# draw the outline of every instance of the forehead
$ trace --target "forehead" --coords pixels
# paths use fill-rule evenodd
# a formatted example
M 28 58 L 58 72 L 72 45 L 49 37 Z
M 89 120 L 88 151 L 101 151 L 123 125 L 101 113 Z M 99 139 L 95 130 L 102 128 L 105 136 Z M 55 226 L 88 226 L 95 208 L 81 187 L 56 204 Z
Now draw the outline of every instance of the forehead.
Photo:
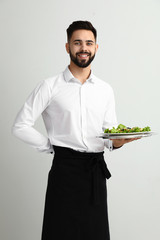
M 73 40 L 77 39 L 84 41 L 89 40 L 95 41 L 95 38 L 93 32 L 89 30 L 85 30 L 81 29 L 79 30 L 77 30 L 73 32 L 71 39 L 71 41 L 75 41 Z

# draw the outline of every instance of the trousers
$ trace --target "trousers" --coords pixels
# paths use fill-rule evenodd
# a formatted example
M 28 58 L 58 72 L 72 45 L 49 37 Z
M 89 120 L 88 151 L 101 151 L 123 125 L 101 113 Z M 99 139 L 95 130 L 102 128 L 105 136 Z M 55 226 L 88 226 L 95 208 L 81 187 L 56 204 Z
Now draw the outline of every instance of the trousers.
M 48 182 L 46 194 L 41 240 L 110 240 L 108 215 L 107 200 L 107 188 L 106 179 L 109 179 L 111 175 L 108 169 L 103 156 L 104 152 L 92 153 L 76 151 L 72 149 L 58 146 L 53 146 L 55 152 L 52 165 L 48 175 Z

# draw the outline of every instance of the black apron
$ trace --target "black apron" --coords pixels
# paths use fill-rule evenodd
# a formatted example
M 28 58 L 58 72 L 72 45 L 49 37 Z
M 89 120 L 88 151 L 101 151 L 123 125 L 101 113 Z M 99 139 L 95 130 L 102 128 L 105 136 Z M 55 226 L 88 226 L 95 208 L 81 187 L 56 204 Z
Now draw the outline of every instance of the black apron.
M 93 153 L 80 152 L 68 148 L 53 146 L 55 153 L 52 166 L 50 172 L 49 172 L 44 214 L 42 233 L 42 240 L 110 240 L 109 231 L 108 215 L 107 206 L 107 195 L 106 178 L 108 179 L 111 175 L 104 160 L 103 153 L 105 152 Z

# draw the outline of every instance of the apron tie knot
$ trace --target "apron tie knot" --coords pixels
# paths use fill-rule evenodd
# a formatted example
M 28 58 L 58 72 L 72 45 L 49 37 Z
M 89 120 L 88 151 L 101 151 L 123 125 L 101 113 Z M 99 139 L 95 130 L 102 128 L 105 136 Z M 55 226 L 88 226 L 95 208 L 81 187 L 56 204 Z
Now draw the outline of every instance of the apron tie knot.
M 99 180 L 100 174 L 99 169 L 100 169 L 103 175 L 106 179 L 109 179 L 111 176 L 111 174 L 108 169 L 105 161 L 103 157 L 98 158 L 94 157 L 93 159 L 92 157 L 92 164 L 91 168 L 92 176 L 93 183 L 92 181 L 93 187 L 93 203 L 95 204 L 99 204 Z

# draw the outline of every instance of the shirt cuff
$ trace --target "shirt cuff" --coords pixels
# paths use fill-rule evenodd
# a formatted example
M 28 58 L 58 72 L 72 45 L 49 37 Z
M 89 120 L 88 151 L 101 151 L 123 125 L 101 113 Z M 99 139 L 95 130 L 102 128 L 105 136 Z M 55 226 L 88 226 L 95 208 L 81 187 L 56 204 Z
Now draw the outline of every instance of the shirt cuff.
M 50 143 L 50 147 L 46 153 L 54 154 L 53 144 L 52 146 Z
M 112 140 L 108 139 L 105 139 L 104 142 L 104 146 L 108 148 L 110 152 L 111 151 L 113 150 L 113 144 Z
M 104 144 L 109 150 L 110 151 L 111 151 L 121 148 L 123 145 L 119 147 L 114 147 L 113 145 L 113 141 L 109 139 L 105 140 L 104 139 Z

